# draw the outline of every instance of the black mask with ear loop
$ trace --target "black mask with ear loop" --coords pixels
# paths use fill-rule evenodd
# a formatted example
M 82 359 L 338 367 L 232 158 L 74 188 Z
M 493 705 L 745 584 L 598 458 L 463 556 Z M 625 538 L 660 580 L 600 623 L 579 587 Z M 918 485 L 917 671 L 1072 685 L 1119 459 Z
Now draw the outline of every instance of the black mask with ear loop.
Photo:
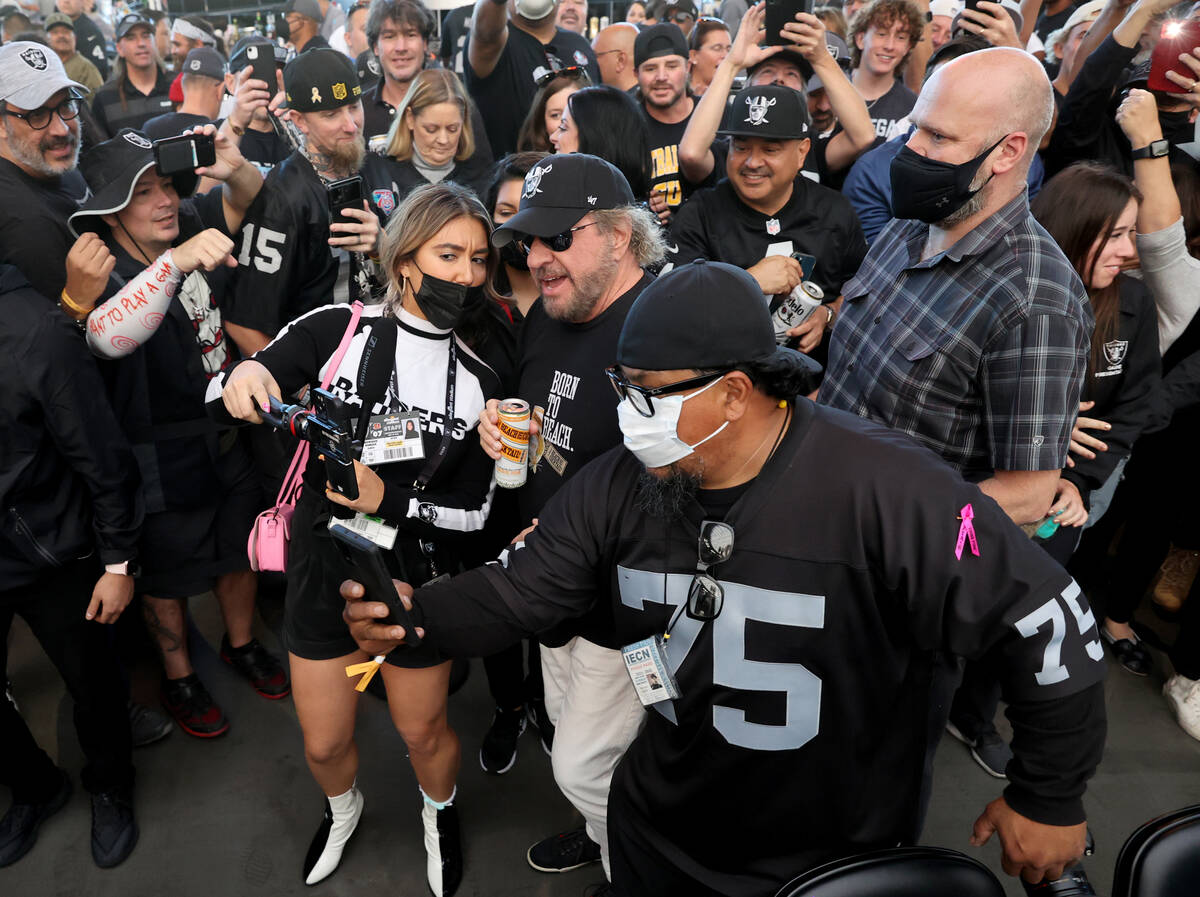
M 971 184 L 977 172 L 987 157 L 1007 138 L 1006 134 L 971 160 L 957 165 L 930 159 L 917 153 L 905 145 L 893 159 L 890 166 L 890 178 L 892 189 L 892 207 L 894 216 L 903 219 L 913 219 L 932 224 L 942 221 L 960 209 L 984 187 L 972 189 Z
M 505 264 L 515 269 L 523 271 L 529 271 L 528 264 L 527 255 L 523 250 L 518 241 L 512 240 L 499 249 L 500 260 Z
M 467 286 L 438 278 L 423 271 L 414 261 L 413 264 L 422 275 L 421 287 L 413 293 L 414 299 L 421 311 L 434 327 L 444 330 L 453 329 L 461 320 L 466 304 L 468 290 Z

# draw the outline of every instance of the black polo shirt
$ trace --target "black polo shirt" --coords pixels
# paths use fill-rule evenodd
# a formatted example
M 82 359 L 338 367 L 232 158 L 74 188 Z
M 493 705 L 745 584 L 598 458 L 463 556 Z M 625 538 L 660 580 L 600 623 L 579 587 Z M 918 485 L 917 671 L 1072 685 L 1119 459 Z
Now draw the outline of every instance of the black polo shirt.
M 533 102 L 536 91 L 535 73 L 538 69 L 549 70 L 576 65 L 586 67 L 593 84 L 601 84 L 599 68 L 589 43 L 578 34 L 558 27 L 552 42 L 544 45 L 532 35 L 520 29 L 509 21 L 507 43 L 492 72 L 486 77 L 480 77 L 474 71 L 469 59 L 469 35 L 463 47 L 466 86 L 471 96 L 480 109 L 493 152 L 501 155 L 515 151 L 520 128 Z
M 92 103 L 92 110 L 98 126 L 106 139 L 115 135 L 123 128 L 131 128 L 140 131 L 146 122 L 152 118 L 174 111 L 174 105 L 169 98 L 169 91 L 173 77 L 159 67 L 155 85 L 148 94 L 143 94 L 126 79 L 120 81 L 115 79 L 102 86 L 96 93 Z
M 742 203 L 728 178 L 722 179 L 716 187 L 699 190 L 676 213 L 671 227 L 667 260 L 678 266 L 700 258 L 721 261 L 747 269 L 762 260 L 774 244 L 789 244 L 785 253 L 780 246 L 773 253 L 790 254 L 797 252 L 813 256 L 817 262 L 809 279 L 821 286 L 830 302 L 840 294 L 843 283 L 855 273 L 868 249 L 854 209 L 841 194 L 817 184 L 801 174 L 795 178 L 791 198 L 775 215 L 766 215 Z

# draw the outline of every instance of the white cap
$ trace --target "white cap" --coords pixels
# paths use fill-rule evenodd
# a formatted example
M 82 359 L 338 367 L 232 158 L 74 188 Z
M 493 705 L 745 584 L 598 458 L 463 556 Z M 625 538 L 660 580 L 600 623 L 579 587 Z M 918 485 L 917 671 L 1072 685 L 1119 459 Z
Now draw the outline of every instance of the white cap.
M 1098 18 L 1104 6 L 1104 0 L 1090 0 L 1090 2 L 1084 3 L 1077 7 L 1063 26 L 1050 34 L 1045 41 L 1045 45 L 1048 55 L 1056 55 L 1055 50 L 1056 45 L 1065 42 L 1072 29 L 1078 25 L 1087 22 L 1091 22 Z
M 953 19 L 964 7 L 962 0 L 931 0 L 930 5 L 930 12 L 932 16 L 944 16 Z
M 0 100 L 20 109 L 29 110 L 40 108 L 54 94 L 66 88 L 77 88 L 82 96 L 87 92 L 85 87 L 67 76 L 62 63 L 56 53 L 41 44 L 29 41 L 17 41 L 0 46 Z

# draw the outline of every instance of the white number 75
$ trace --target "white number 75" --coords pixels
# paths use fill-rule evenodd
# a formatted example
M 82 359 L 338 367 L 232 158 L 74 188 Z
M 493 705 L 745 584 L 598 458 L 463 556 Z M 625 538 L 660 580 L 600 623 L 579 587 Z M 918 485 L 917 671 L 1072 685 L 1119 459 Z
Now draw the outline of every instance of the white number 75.
M 1061 648 L 1066 630 L 1065 616 L 1057 598 L 1053 598 L 1016 622 L 1015 627 L 1023 637 L 1030 638 L 1047 624 L 1051 624 L 1051 635 L 1044 652 L 1042 669 L 1035 676 L 1037 683 L 1044 686 L 1055 684 L 1069 678 L 1069 671 L 1061 662 Z M 1085 611 L 1079 600 L 1081 590 L 1078 584 L 1074 580 L 1062 591 L 1061 598 L 1074 617 L 1080 635 L 1095 627 L 1095 618 L 1090 608 Z M 1087 655 L 1098 662 L 1104 654 L 1099 640 L 1093 639 L 1086 644 Z

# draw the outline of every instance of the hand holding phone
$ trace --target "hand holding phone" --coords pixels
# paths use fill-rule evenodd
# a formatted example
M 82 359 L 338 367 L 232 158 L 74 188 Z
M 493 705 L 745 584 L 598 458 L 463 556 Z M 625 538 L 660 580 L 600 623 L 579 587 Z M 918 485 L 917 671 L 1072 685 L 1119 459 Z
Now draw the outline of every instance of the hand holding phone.
M 365 199 L 363 188 L 363 180 L 358 174 L 350 177 L 328 183 L 326 187 L 331 220 L 331 224 L 356 224 L 360 223 L 357 219 L 343 214 L 345 209 L 350 208 L 362 210 Z
M 395 624 L 403 627 L 405 631 L 404 644 L 415 647 L 423 642 L 408 610 L 403 604 L 383 561 L 381 548 L 362 535 L 335 523 L 329 529 L 350 569 L 350 577 L 363 585 L 366 600 L 375 601 L 386 604 L 391 612 L 389 616 L 379 622 L 383 624 Z
M 1152 53 L 1147 85 L 1150 90 L 1174 93 L 1191 92 L 1200 76 L 1200 72 L 1179 57 L 1183 54 L 1192 54 L 1200 44 L 1200 19 L 1189 19 L 1185 21 L 1169 21 L 1163 24 L 1161 36 Z M 1178 80 L 1168 77 L 1168 73 L 1173 73 Z
M 780 46 L 789 43 L 781 36 L 781 32 L 787 23 L 796 21 L 795 16 L 802 12 L 812 14 L 814 6 L 813 0 L 766 0 L 765 39 L 767 44 L 771 46 Z

